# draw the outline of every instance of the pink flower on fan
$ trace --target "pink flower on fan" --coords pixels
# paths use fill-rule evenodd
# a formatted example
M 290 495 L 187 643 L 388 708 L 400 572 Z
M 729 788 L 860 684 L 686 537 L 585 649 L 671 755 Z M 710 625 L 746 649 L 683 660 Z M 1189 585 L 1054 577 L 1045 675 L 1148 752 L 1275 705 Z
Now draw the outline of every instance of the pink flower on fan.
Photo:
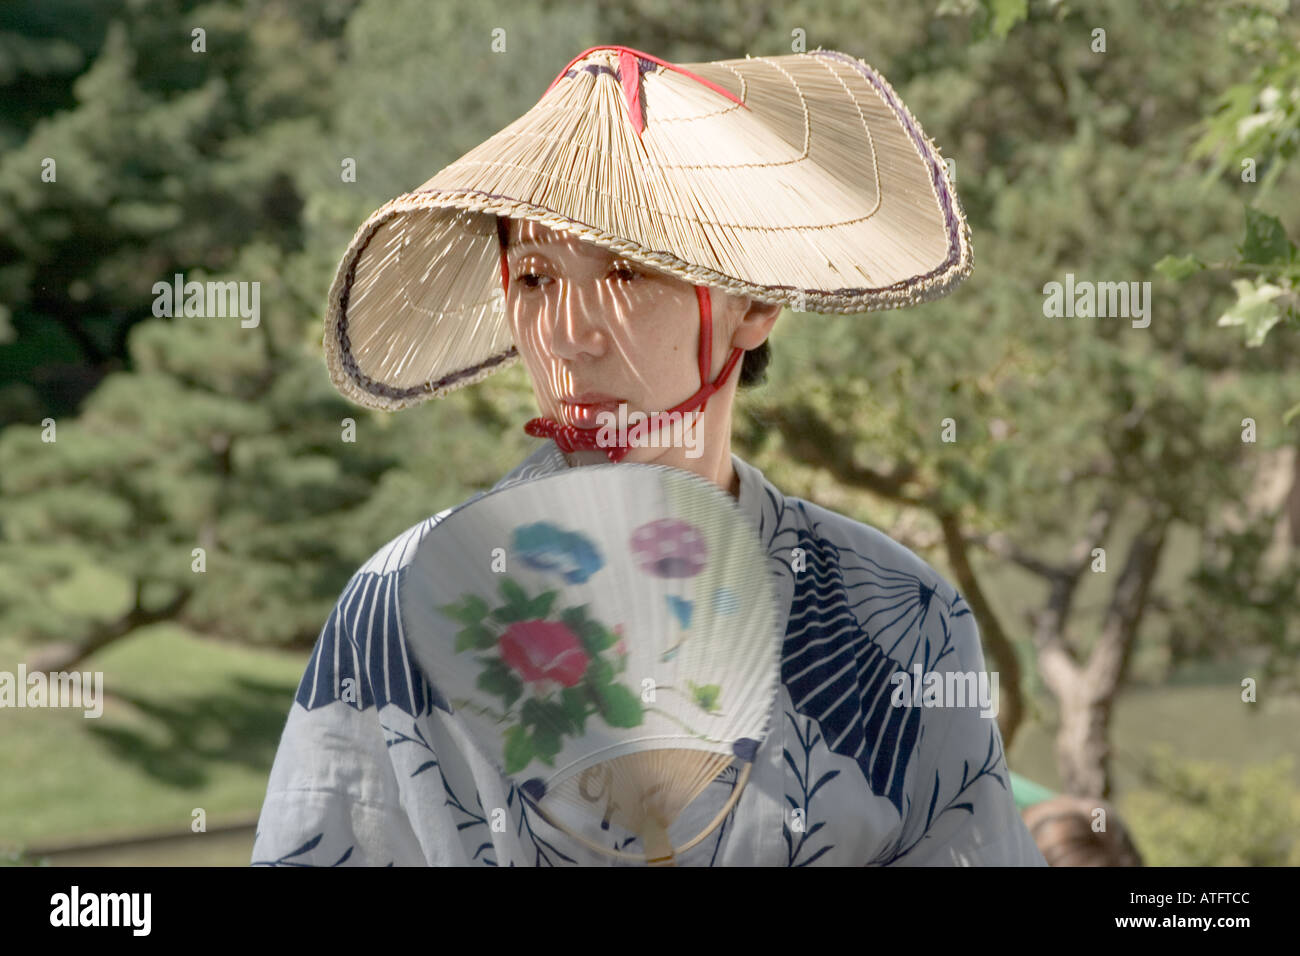
M 703 536 L 694 525 L 679 519 L 658 519 L 641 525 L 633 533 L 630 541 L 631 549 L 641 569 L 651 575 L 662 578 L 689 578 L 701 573 L 707 561 L 707 545 Z
M 554 681 L 565 687 L 572 687 L 579 683 L 587 668 L 589 659 L 580 642 L 567 625 L 560 622 L 540 620 L 513 622 L 500 637 L 498 644 L 503 660 L 527 682 Z

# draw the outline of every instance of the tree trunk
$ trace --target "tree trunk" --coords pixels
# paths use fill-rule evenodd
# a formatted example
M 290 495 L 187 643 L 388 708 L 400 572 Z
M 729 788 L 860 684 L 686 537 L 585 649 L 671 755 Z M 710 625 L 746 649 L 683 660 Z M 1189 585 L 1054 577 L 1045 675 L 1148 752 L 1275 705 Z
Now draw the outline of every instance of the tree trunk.
M 1023 718 L 1022 674 L 1018 656 L 985 594 L 969 561 L 966 542 L 958 519 L 952 514 L 942 514 L 940 521 L 948 557 L 959 586 L 979 625 L 982 643 L 988 646 L 989 654 L 999 674 L 999 688 L 1005 687 L 1007 692 L 998 696 L 1005 698 L 1005 705 L 999 700 L 999 727 L 1003 740 L 1004 750 L 1009 750 Z
M 1089 685 L 1088 678 L 1081 673 L 1070 692 L 1059 698 L 1060 720 L 1055 749 L 1063 793 L 1086 797 L 1109 797 L 1111 787 L 1109 730 L 1110 702 L 1113 698 L 1113 689 L 1108 696 L 1105 688 Z
M 1084 667 L 1075 662 L 1066 644 L 1064 630 L 1074 586 L 1063 582 L 1054 592 L 1047 612 L 1040 616 L 1035 640 L 1039 648 L 1039 670 L 1060 707 L 1060 723 L 1055 747 L 1063 791 L 1069 795 L 1109 798 L 1112 788 L 1110 761 L 1110 721 L 1115 697 L 1123 682 L 1154 578 L 1158 568 L 1169 519 L 1153 516 L 1133 540 L 1112 594 L 1098 639 Z

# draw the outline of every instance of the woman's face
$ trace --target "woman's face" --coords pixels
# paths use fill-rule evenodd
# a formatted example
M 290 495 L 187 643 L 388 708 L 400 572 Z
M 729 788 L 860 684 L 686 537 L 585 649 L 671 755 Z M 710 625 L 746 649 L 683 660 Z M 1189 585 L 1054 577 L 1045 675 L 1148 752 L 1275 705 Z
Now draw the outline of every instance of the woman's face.
M 506 257 L 510 276 L 506 306 L 514 339 L 529 374 L 542 416 L 584 429 L 598 427 L 601 412 L 617 413 L 619 402 L 628 404 L 628 413 L 665 411 L 691 397 L 701 386 L 698 365 L 700 314 L 695 288 L 686 281 L 648 269 L 603 248 L 526 220 L 511 220 Z M 711 289 L 713 329 L 711 381 L 719 374 L 733 347 L 755 348 L 764 340 L 781 307 L 755 303 Z M 719 427 L 729 436 L 731 402 L 739 369 L 730 374 L 727 387 L 713 396 L 700 423 L 704 442 L 717 443 Z M 637 448 L 625 460 L 648 461 L 665 458 L 658 448 Z M 726 414 L 714 415 L 717 404 Z

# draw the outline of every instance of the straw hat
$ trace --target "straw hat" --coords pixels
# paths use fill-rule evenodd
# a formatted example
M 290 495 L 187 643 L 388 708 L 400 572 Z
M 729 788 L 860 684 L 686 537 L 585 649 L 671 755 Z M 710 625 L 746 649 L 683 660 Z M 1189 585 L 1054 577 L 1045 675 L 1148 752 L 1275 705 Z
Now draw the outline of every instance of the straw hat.
M 497 216 L 532 220 L 688 282 L 803 311 L 851 313 L 909 305 L 943 296 L 972 270 L 969 228 L 940 152 L 882 76 L 859 59 L 833 51 L 677 65 L 622 46 L 589 49 L 571 62 L 527 113 L 418 187 L 380 207 L 359 229 L 341 261 L 329 298 L 324 347 L 332 382 L 347 398 L 366 406 L 395 411 L 474 383 L 518 360 L 505 311 Z

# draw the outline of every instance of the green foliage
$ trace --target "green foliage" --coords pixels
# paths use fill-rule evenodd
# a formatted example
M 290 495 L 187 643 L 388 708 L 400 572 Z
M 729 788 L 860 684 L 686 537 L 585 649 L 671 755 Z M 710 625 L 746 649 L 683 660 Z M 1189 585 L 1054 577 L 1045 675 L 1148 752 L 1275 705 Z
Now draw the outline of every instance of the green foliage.
M 1148 772 L 1148 787 L 1128 795 L 1123 803 L 1123 813 L 1147 866 L 1300 866 L 1300 799 L 1291 777 L 1293 760 L 1285 757 L 1272 764 L 1246 768 L 1240 772 L 1211 763 L 1177 760 L 1166 747 L 1152 752 Z
M 1289 12 L 1289 0 L 1236 0 L 1212 4 L 1216 23 L 1243 63 L 1252 67 L 1248 80 L 1230 85 L 1218 96 L 1211 114 L 1202 123 L 1191 154 L 1193 159 L 1213 158 L 1207 176 L 1214 177 L 1249 160 L 1266 170 L 1259 184 L 1261 193 L 1268 193 L 1300 147 L 1300 26 Z
M 1300 589 L 1300 556 L 1293 553 L 1270 568 L 1268 555 L 1274 532 L 1269 515 L 1261 515 L 1237 528 L 1211 528 L 1203 538 L 1199 563 L 1189 580 L 1186 601 L 1171 614 L 1171 622 L 1184 656 L 1206 659 L 1229 654 L 1242 643 L 1264 651 L 1261 676 L 1279 693 L 1300 693 L 1300 672 L 1294 663 L 1300 658 L 1300 617 L 1294 612 Z
M 1300 28 L 1288 12 L 1288 0 L 1248 0 L 1214 4 L 1215 15 L 1230 43 L 1253 68 L 1247 81 L 1235 83 L 1221 93 L 1212 112 L 1199 126 L 1199 137 L 1190 150 L 1191 159 L 1211 159 L 1204 183 L 1209 184 L 1230 168 L 1262 198 L 1266 196 L 1291 164 L 1300 146 Z M 1251 275 L 1231 281 L 1237 299 L 1218 319 L 1219 326 L 1241 326 L 1247 347 L 1259 348 L 1279 322 L 1300 328 L 1300 258 L 1280 219 L 1251 206 L 1246 207 L 1246 236 L 1234 258 L 1209 267 Z M 1182 280 L 1197 270 L 1170 265 L 1167 276 Z M 1194 256 L 1170 257 L 1166 261 L 1188 263 Z M 1282 423 L 1288 424 L 1293 415 L 1287 412 Z

